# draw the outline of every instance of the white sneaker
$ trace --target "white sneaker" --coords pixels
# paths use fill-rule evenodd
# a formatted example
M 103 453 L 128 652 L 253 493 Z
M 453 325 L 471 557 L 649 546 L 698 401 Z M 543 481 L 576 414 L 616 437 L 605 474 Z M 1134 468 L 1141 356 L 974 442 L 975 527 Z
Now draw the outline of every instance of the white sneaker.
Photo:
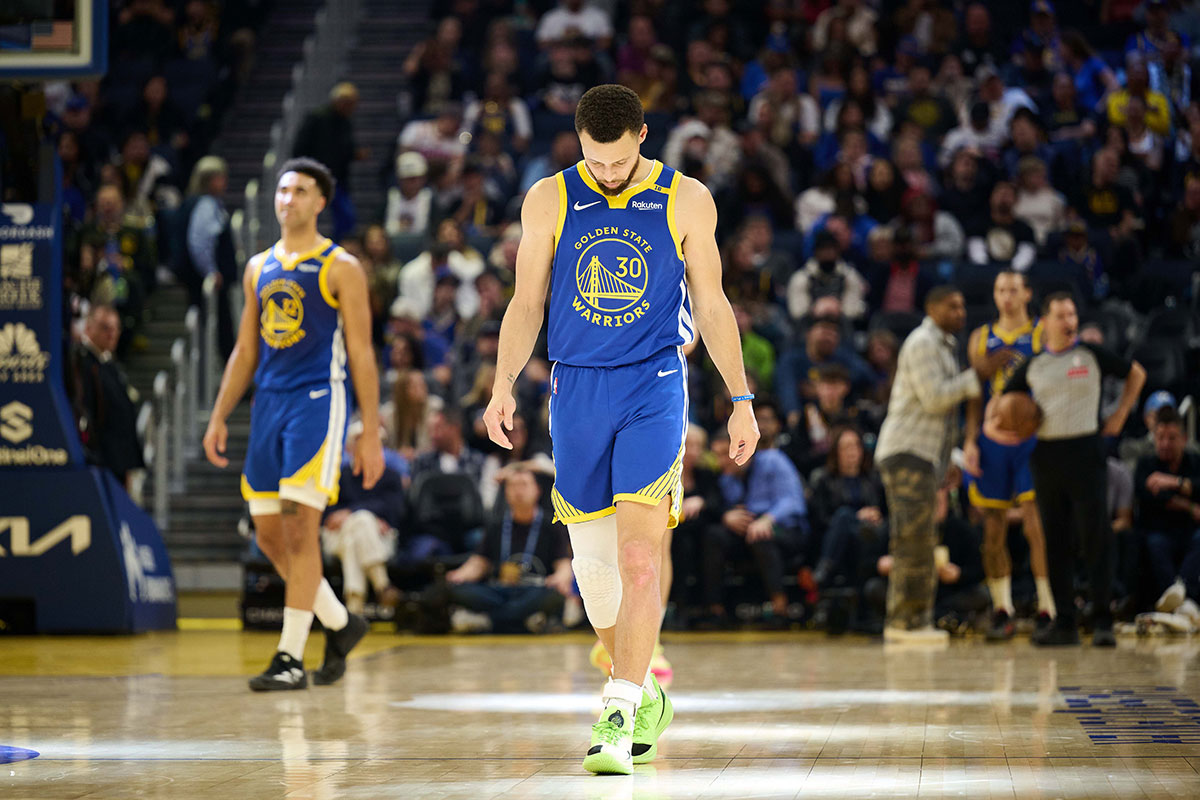
M 1155 610 L 1166 613 L 1172 613 L 1186 600 L 1186 588 L 1182 580 L 1177 578 L 1175 582 L 1165 590 L 1156 603 Z
M 485 614 L 474 612 L 464 608 L 457 608 L 451 614 L 451 628 L 454 633 L 464 634 L 471 633 L 479 633 L 491 631 L 492 627 L 492 619 Z
M 914 629 L 909 629 L 891 626 L 885 626 L 884 631 L 884 644 L 896 644 L 934 646 L 947 646 L 950 638 L 949 632 L 932 626 Z

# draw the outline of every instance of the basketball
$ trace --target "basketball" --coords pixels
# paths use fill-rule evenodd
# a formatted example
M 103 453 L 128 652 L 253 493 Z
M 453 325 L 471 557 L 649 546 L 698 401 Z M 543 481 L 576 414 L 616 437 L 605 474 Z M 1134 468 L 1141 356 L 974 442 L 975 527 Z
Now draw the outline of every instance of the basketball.
M 1028 438 L 1036 433 L 1042 418 L 1041 410 L 1030 395 L 1022 392 L 1010 392 L 1002 395 L 997 399 L 995 411 L 998 427 L 1002 430 L 1018 435 L 1022 439 Z

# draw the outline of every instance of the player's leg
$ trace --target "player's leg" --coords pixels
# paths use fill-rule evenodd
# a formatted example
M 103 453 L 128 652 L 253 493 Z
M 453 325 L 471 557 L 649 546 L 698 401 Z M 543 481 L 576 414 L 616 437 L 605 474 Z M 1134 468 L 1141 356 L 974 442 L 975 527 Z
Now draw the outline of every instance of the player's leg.
M 1015 634 L 1015 609 L 1012 597 L 1012 565 L 1007 545 L 1008 513 L 1014 495 L 1011 452 L 1013 448 L 996 444 L 985 436 L 980 436 L 979 441 L 981 475 L 972 479 L 968 493 L 971 503 L 980 510 L 983 520 L 982 558 L 986 583 L 992 601 L 993 613 L 985 638 L 991 641 L 1007 641 Z
M 1040 628 L 1046 627 L 1056 614 L 1054 595 L 1050 584 L 1045 535 L 1034 489 L 1030 461 L 1035 439 L 1018 447 L 1016 468 L 1014 476 L 1014 490 L 1016 499 L 1022 512 L 1024 533 L 1030 550 L 1030 564 L 1036 587 L 1038 607 L 1038 624 Z

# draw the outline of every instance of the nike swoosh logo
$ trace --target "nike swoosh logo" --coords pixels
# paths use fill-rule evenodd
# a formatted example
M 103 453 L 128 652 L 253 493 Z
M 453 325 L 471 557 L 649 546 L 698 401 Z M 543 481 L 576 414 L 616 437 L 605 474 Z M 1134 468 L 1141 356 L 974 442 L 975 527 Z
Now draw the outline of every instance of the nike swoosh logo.
M 575 211 L 580 211 L 588 208 L 597 204 L 602 201 L 594 201 L 590 203 L 583 205 L 576 201 L 573 207 Z
M 327 394 L 331 390 L 327 389 L 323 389 L 321 390 L 314 390 L 309 392 L 309 397 L 312 399 L 317 399 Z
M 659 378 L 664 377 L 678 372 L 678 369 L 668 371 L 664 371 L 660 370 L 657 374 Z

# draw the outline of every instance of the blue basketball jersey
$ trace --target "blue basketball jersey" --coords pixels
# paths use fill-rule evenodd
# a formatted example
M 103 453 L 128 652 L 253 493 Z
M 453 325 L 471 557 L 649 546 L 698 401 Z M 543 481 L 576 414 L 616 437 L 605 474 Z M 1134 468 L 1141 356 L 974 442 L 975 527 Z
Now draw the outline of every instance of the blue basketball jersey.
M 1006 365 L 997 370 L 991 380 L 984 383 L 982 399 L 985 405 L 995 395 L 1001 394 L 1008 381 L 1020 365 L 1042 349 L 1043 329 L 1040 320 L 1032 320 L 1025 325 L 1013 331 L 1002 331 L 996 328 L 994 323 L 985 324 L 979 328 L 980 334 L 977 341 L 978 354 L 984 356 L 1000 349 L 1008 349 L 1017 356 Z
M 256 275 L 254 284 L 260 307 L 260 335 L 259 362 L 254 376 L 258 389 L 282 391 L 318 384 L 341 384 L 345 378 L 346 354 L 341 317 L 337 303 L 328 286 L 329 269 L 341 248 L 325 238 L 315 249 L 291 259 L 282 256 L 279 244 L 254 260 Z
M 685 275 L 682 245 L 673 217 L 681 174 L 655 160 L 648 177 L 616 196 L 604 195 L 582 162 L 555 175 L 560 202 L 551 280 L 548 337 L 550 360 L 576 366 L 607 367 L 627 365 L 649 359 L 667 348 L 690 344 L 695 336 Z

